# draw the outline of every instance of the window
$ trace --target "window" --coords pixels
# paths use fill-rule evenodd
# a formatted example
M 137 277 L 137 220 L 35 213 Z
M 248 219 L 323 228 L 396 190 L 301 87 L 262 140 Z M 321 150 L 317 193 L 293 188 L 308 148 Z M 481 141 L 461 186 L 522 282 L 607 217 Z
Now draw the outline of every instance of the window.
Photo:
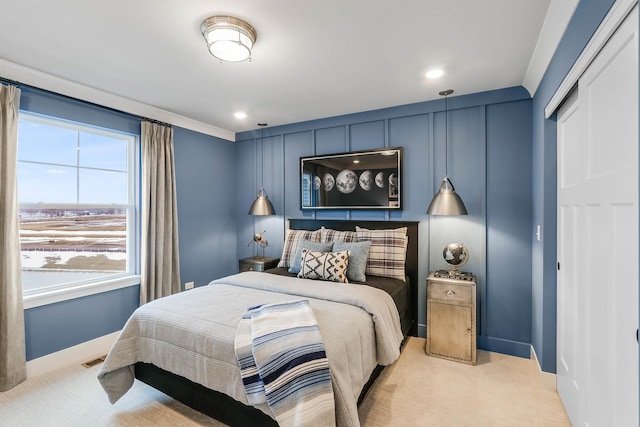
M 135 206 L 137 182 L 135 148 L 137 139 L 134 135 L 21 112 L 18 133 L 18 196 L 20 208 L 20 235 L 23 276 L 23 293 L 25 301 L 34 296 L 70 293 L 74 290 L 130 281 L 136 272 L 136 211 Z

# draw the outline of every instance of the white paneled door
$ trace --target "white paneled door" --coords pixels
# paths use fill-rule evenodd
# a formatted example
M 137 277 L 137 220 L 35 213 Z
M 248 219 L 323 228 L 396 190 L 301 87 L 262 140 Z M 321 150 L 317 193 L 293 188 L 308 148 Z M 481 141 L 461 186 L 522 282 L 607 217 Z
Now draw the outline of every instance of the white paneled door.
M 636 7 L 605 45 L 579 80 L 577 89 L 559 110 L 557 123 L 558 157 L 558 255 L 559 267 L 557 277 L 557 381 L 558 391 L 574 426 L 639 426 L 638 343 L 635 336 L 638 325 L 638 140 L 638 14 Z

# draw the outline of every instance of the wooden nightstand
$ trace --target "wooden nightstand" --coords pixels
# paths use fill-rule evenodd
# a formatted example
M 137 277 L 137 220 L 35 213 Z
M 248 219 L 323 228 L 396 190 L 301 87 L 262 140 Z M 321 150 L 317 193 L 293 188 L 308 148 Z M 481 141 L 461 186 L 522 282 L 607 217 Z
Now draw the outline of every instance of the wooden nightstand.
M 279 261 L 279 258 L 273 258 L 258 256 L 250 257 L 239 260 L 239 272 L 250 271 L 256 271 L 261 272 L 268 269 L 276 267 Z
M 427 279 L 427 321 L 426 332 L 427 338 L 425 351 L 427 355 L 439 357 L 455 361 L 476 365 L 476 287 L 475 276 L 470 273 L 449 274 L 446 270 L 439 270 L 430 273 Z

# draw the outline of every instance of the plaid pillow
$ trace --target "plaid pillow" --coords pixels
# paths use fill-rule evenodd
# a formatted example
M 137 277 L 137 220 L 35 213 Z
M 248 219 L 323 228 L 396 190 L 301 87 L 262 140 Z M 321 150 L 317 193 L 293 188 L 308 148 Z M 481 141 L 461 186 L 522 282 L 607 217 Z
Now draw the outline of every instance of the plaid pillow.
M 316 279 L 335 282 L 348 283 L 347 270 L 349 261 L 350 251 L 334 252 L 316 252 L 303 248 L 301 254 L 301 269 L 297 277 L 317 280 Z
M 306 230 L 287 230 L 287 234 L 285 240 L 282 254 L 279 262 L 277 266 L 278 267 L 290 268 L 295 257 L 297 247 L 299 242 L 304 239 L 314 242 L 320 242 L 320 234 L 319 230 L 314 231 Z
M 323 226 L 320 230 L 320 242 L 356 242 L 357 240 L 355 231 L 343 231 L 328 229 Z
M 405 272 L 405 263 L 408 238 L 406 234 L 408 228 L 404 227 L 395 229 L 373 230 L 364 229 L 356 226 L 356 232 L 358 241 L 371 241 L 371 244 L 367 261 L 366 274 L 392 278 L 406 281 Z

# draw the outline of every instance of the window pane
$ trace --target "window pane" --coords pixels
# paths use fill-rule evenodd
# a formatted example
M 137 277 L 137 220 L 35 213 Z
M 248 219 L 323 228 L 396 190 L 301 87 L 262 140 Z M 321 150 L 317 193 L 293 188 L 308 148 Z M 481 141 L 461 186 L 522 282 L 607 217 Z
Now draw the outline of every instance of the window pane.
M 99 209 L 20 209 L 20 234 L 24 292 L 28 293 L 32 290 L 85 280 L 103 278 L 116 274 L 120 274 L 127 271 L 127 214 L 125 209 L 116 209 L 103 208 Z
M 77 137 L 78 133 L 74 130 L 33 121 L 20 119 L 19 123 L 18 138 L 19 138 L 18 155 L 18 160 L 24 160 L 69 165 L 77 165 Z
M 40 202 L 53 203 L 77 203 L 77 185 L 76 168 L 18 162 L 17 169 L 18 191 L 18 198 L 20 203 L 36 203 Z
M 123 171 L 127 171 L 127 141 L 125 140 L 96 134 L 81 132 L 80 136 L 79 165 L 85 167 L 99 168 L 106 169 Z
M 127 174 L 124 172 L 115 172 L 87 169 L 80 169 L 80 203 L 128 204 L 128 195 Z
M 129 205 L 134 202 L 133 193 L 137 180 L 137 167 L 129 157 L 133 152 L 135 137 L 123 133 L 21 112 L 18 139 L 18 195 L 20 206 L 21 245 L 24 296 L 37 295 L 44 292 L 88 285 L 134 274 L 136 267 L 135 246 L 136 207 Z

